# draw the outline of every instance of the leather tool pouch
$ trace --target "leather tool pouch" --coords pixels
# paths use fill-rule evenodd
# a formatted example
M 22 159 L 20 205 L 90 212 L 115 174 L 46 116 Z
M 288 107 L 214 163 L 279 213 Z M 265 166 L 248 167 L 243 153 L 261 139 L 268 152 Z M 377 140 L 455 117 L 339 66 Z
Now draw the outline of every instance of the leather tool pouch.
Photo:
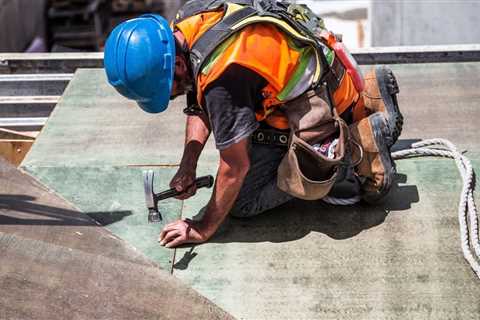
M 327 195 L 335 182 L 341 164 L 345 156 L 346 145 L 349 134 L 347 125 L 337 114 L 334 108 L 329 105 L 326 89 L 322 86 L 318 91 L 311 90 L 296 99 L 286 103 L 284 110 L 288 118 L 291 133 L 288 151 L 282 160 L 278 170 L 277 184 L 280 189 L 295 197 L 307 200 L 315 200 L 320 199 Z M 326 157 L 312 147 L 316 144 L 320 144 L 328 138 L 333 136 L 338 139 L 333 158 Z

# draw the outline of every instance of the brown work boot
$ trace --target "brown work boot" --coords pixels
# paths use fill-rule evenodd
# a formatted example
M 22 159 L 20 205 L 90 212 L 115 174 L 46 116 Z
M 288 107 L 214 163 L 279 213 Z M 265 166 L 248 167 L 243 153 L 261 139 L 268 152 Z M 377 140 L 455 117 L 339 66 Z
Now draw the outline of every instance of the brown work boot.
M 356 172 L 363 181 L 361 187 L 363 200 L 369 203 L 374 203 L 383 199 L 388 193 L 392 184 L 395 172 L 395 166 L 390 154 L 390 148 L 388 144 L 391 136 L 384 114 L 380 112 L 377 112 L 351 125 L 350 128 L 352 139 L 361 146 L 361 151 L 358 146 L 352 144 L 353 161 L 357 161 Z
M 403 124 L 403 117 L 399 109 L 397 98 L 399 91 L 398 83 L 391 69 L 385 66 L 377 66 L 365 75 L 365 88 L 362 94 L 364 100 L 365 106 L 370 113 L 383 112 L 387 121 L 389 129 L 391 133 L 391 138 L 387 142 L 389 147 L 393 145 L 397 140 L 401 133 Z

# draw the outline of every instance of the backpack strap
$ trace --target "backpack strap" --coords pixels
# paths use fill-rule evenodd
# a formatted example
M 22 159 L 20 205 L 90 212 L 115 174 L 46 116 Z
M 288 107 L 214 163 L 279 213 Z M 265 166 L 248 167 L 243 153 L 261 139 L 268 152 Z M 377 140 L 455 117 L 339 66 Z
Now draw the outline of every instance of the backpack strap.
M 190 52 L 190 62 L 191 62 L 194 79 L 197 79 L 201 67 L 208 56 L 223 42 L 234 33 L 239 30 L 232 30 L 231 27 L 240 21 L 257 14 L 257 10 L 250 6 L 245 6 L 245 7 L 234 12 L 219 22 L 202 35 L 192 46 Z
M 216 48 L 233 34 L 249 24 L 250 17 L 259 16 L 259 20 L 273 18 L 283 21 L 290 26 L 290 32 L 284 28 L 285 32 L 289 33 L 294 31 L 298 33 L 296 39 L 310 42 L 316 48 L 317 54 L 317 60 L 321 67 L 322 73 L 312 85 L 315 88 L 322 83 L 326 83 L 331 91 L 334 92 L 330 88 L 336 89 L 339 83 L 337 73 L 329 65 L 324 54 L 321 40 L 309 29 L 313 27 L 312 21 L 317 27 L 322 22 L 320 18 L 314 19 L 312 11 L 301 6 L 296 6 L 288 12 L 289 2 L 272 0 L 213 0 L 207 1 L 189 0 L 180 11 L 175 21 L 175 23 L 194 15 L 204 12 L 222 8 L 226 13 L 228 8 L 228 3 L 234 4 L 243 5 L 244 7 L 230 14 L 208 30 L 193 44 L 189 53 L 189 59 L 191 63 L 193 79 L 197 79 L 201 68 L 207 58 L 213 53 Z M 300 13 L 308 18 L 306 22 L 295 20 L 294 15 Z M 240 23 L 245 20 L 245 24 Z
M 178 11 L 176 16 L 173 22 L 173 26 L 174 25 L 192 16 L 197 15 L 203 12 L 212 11 L 220 8 L 225 5 L 225 1 L 219 0 L 202 1 L 194 0 L 190 0 Z
M 203 0 L 202 1 L 196 0 L 190 0 L 179 10 L 173 22 L 174 25 L 192 16 L 197 15 L 204 12 L 217 10 L 223 7 L 225 11 L 227 2 L 240 5 L 244 5 L 253 6 L 254 0 L 211 0 L 207 1 Z

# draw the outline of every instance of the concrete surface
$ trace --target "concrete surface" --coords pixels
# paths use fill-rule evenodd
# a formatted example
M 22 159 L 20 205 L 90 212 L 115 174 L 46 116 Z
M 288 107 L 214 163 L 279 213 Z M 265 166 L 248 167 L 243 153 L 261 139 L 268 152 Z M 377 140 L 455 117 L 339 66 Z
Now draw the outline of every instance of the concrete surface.
M 168 272 L 161 269 L 129 244 L 106 230 L 93 220 L 37 181 L 0 159 L 0 248 L 2 259 L 0 266 L 0 319 L 224 319 L 230 316 L 193 290 L 183 284 Z M 127 215 L 130 213 L 113 210 L 95 214 L 105 216 Z
M 154 240 L 162 225 L 148 226 L 142 195 L 141 169 L 154 167 L 159 177 L 157 188 L 166 187 L 181 157 L 184 126 L 181 111 L 183 100 L 176 101 L 164 115 L 145 114 L 109 88 L 101 70 L 79 70 L 22 166 L 26 170 L 84 211 L 127 211 L 131 214 L 115 218 L 108 214 L 91 214 L 117 236 L 125 239 L 163 267 L 173 263 L 172 273 L 238 319 L 480 319 L 480 283 L 462 257 L 456 211 L 461 185 L 455 166 L 450 160 L 428 159 L 399 161 L 396 185 L 385 204 L 378 206 L 333 207 L 320 202 L 294 201 L 256 218 L 244 220 L 229 219 L 209 243 L 169 251 L 154 245 Z M 397 147 L 401 147 L 419 139 L 438 137 L 450 139 L 471 158 L 476 169 L 480 167 L 480 147 L 477 140 L 480 116 L 478 84 L 480 68 L 478 63 L 405 65 L 392 67 L 398 78 L 401 90 L 400 103 L 406 119 L 404 131 Z M 182 204 L 173 199 L 162 204 L 166 220 L 196 215 L 209 198 L 209 191 L 204 191 Z M 215 173 L 217 153 L 210 144 L 200 162 L 199 174 Z

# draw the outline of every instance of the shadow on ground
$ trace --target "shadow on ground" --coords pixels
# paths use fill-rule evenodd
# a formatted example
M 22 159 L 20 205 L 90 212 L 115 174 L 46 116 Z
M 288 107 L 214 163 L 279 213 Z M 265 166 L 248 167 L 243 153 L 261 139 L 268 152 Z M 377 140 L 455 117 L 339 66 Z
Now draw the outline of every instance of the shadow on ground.
M 77 211 L 36 203 L 37 198 L 32 196 L 15 194 L 0 194 L 0 225 L 64 225 L 87 226 L 96 226 L 92 219 Z M 87 215 L 94 219 L 103 226 L 111 224 L 121 220 L 125 217 L 131 215 L 132 211 L 116 211 L 112 212 L 88 212 Z
M 280 242 L 291 241 L 303 238 L 311 232 L 320 232 L 334 239 L 341 240 L 353 237 L 365 230 L 382 224 L 390 211 L 402 211 L 411 208 L 411 204 L 419 201 L 417 186 L 399 185 L 406 182 L 406 175 L 396 174 L 395 183 L 390 193 L 383 203 L 374 206 L 363 203 L 351 206 L 335 206 L 327 204 L 322 201 L 310 201 L 294 200 L 280 207 L 255 217 L 246 219 L 232 218 L 228 219 L 213 238 L 209 242 L 219 243 L 240 242 Z

